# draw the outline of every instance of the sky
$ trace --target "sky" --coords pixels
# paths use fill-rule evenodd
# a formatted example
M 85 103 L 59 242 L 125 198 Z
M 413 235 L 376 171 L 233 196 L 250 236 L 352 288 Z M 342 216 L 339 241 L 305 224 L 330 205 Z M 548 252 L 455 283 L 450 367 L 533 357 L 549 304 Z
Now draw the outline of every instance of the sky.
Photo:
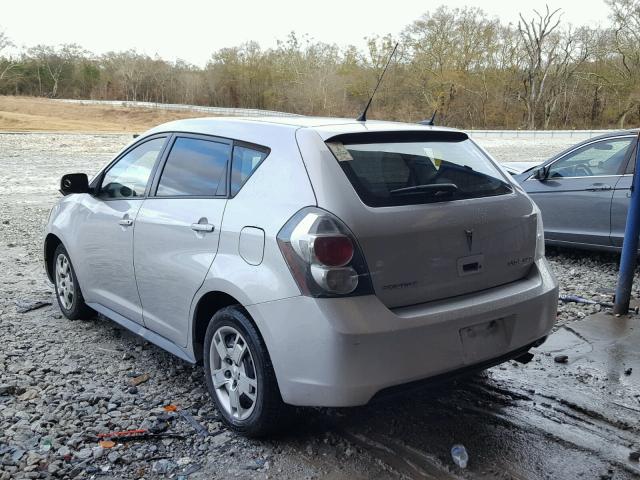
M 351 45 L 364 47 L 366 36 L 396 34 L 423 14 L 443 4 L 453 7 L 475 6 L 483 8 L 490 16 L 497 17 L 506 23 L 518 21 L 518 13 L 532 14 L 534 8 L 543 10 L 548 2 L 551 9 L 562 8 L 564 22 L 576 25 L 607 25 L 609 10 L 603 0 L 463 0 L 392 0 L 324 0 L 317 2 L 298 0 L 185 0 L 168 2 L 164 0 L 20 0 L 16 1 L 0 0 L 0 27 L 16 45 L 29 47 L 38 44 L 56 45 L 63 43 L 76 43 L 95 53 L 132 49 L 152 56 L 157 55 L 168 60 L 182 59 L 202 67 L 214 51 L 252 40 L 267 48 L 275 46 L 278 39 L 285 39 L 291 31 L 308 35 L 317 40 L 342 46 Z

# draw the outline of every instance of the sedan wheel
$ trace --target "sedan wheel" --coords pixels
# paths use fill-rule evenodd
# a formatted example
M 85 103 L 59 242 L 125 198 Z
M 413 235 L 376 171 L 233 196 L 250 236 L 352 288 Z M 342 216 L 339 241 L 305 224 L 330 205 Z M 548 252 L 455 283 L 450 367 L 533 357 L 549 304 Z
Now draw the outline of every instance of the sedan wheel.
M 76 296 L 74 279 L 71 271 L 71 267 L 68 257 L 63 253 L 59 253 L 56 258 L 55 269 L 55 278 L 58 298 L 62 306 L 67 310 L 71 310 Z
M 255 408 L 258 391 L 258 385 L 256 371 L 252 353 L 247 342 L 240 332 L 231 326 L 225 325 L 217 329 L 214 334 L 210 350 L 210 360 L 212 381 L 219 404 L 225 410 L 228 415 L 237 420 L 244 420 L 250 416 Z

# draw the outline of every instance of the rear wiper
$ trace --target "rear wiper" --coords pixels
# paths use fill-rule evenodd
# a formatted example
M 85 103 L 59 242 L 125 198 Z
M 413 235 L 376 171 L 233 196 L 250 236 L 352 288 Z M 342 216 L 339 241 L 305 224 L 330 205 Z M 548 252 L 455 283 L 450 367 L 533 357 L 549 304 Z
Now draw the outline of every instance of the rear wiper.
M 391 190 L 388 194 L 393 195 L 413 194 L 420 193 L 431 194 L 436 196 L 440 196 L 454 193 L 459 190 L 456 184 L 450 183 L 442 183 L 440 184 L 431 184 L 419 185 Z

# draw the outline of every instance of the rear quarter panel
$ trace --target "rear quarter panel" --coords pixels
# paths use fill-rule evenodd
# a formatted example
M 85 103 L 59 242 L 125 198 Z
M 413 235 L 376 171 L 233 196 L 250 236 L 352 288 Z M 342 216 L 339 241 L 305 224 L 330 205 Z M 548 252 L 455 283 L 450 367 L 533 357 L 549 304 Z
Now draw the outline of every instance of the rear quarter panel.
M 300 291 L 291 274 L 277 244 L 276 236 L 282 227 L 297 211 L 306 206 L 316 205 L 316 199 L 295 141 L 295 129 L 288 129 L 283 132 L 280 127 L 271 135 L 260 138 L 248 137 L 238 139 L 269 147 L 271 152 L 244 185 L 235 197 L 228 200 L 224 213 L 218 253 L 202 286 L 193 301 L 191 315 L 193 319 L 195 306 L 204 294 L 214 291 L 226 292 L 245 306 L 301 295 Z M 251 264 L 239 254 L 240 232 L 246 227 L 255 227 L 264 231 L 264 255 L 259 265 Z M 273 340 L 268 323 L 255 319 L 268 347 Z

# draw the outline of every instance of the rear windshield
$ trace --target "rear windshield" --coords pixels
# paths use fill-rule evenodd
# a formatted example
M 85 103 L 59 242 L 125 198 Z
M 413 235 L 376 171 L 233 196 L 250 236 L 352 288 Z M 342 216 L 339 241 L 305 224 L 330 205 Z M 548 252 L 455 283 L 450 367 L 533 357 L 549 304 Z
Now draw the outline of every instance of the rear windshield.
M 326 143 L 365 205 L 377 207 L 429 203 L 508 194 L 513 191 L 501 173 L 478 147 L 464 135 L 460 135 L 434 140 L 415 139 L 415 135 L 406 136 L 398 135 L 398 139 L 389 139 L 389 135 L 384 135 L 384 141 L 370 140 L 363 142 L 363 135 L 352 135 L 333 138 Z

